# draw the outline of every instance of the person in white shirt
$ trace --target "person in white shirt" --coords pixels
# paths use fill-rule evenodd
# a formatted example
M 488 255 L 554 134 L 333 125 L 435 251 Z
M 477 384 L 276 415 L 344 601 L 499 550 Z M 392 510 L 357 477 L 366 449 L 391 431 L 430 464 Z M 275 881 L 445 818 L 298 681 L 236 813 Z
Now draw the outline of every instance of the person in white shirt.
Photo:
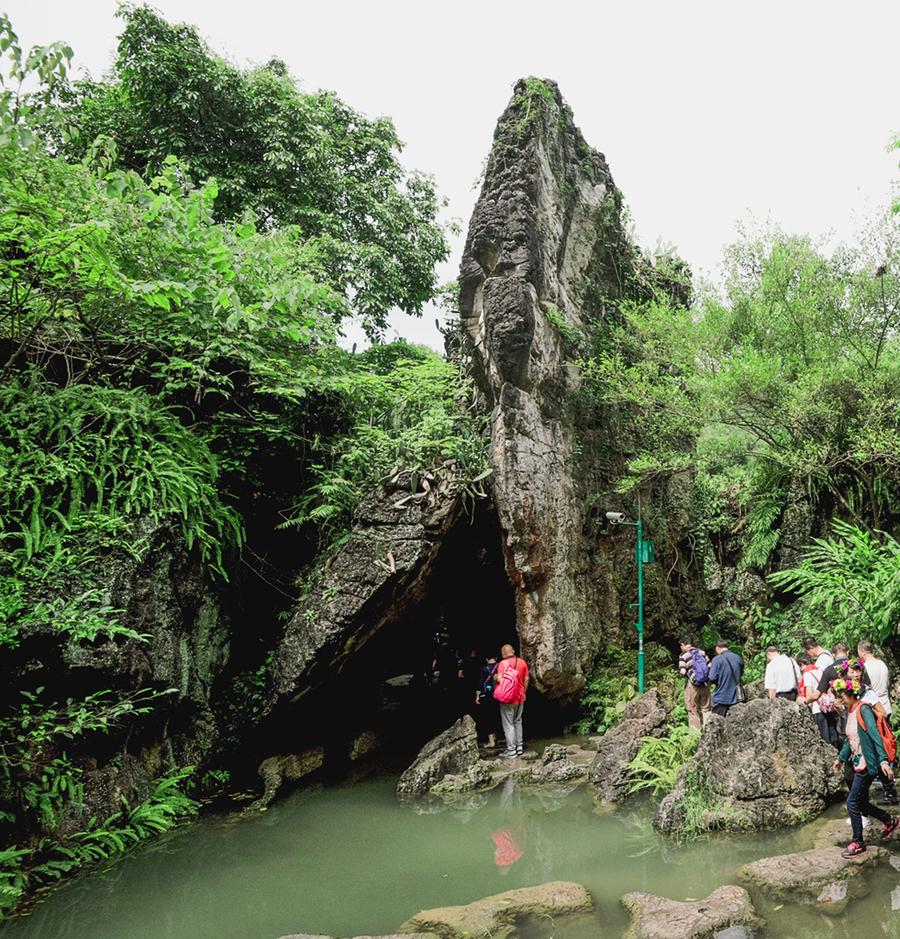
M 867 641 L 858 642 L 857 650 L 859 658 L 863 664 L 868 677 L 871 690 L 876 694 L 885 712 L 889 716 L 893 713 L 889 695 L 890 680 L 889 671 L 885 662 L 875 656 L 873 643 Z
M 802 647 L 813 659 L 817 669 L 821 675 L 828 666 L 834 664 L 835 658 L 833 654 L 827 649 L 819 644 L 818 640 L 811 636 L 807 636 L 802 641 Z
M 796 701 L 800 676 L 799 669 L 793 659 L 781 653 L 777 647 L 769 646 L 766 651 L 767 663 L 764 679 L 764 686 L 770 700 L 775 700 L 776 697 Z

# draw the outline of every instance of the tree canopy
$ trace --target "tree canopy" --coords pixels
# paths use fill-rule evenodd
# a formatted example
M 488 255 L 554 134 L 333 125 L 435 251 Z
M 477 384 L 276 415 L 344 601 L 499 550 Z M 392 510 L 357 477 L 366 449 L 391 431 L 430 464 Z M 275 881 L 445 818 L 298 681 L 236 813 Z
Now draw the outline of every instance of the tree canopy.
M 114 164 L 148 178 L 160 175 L 171 155 L 180 158 L 184 172 L 200 183 L 214 177 L 219 191 L 212 211 L 216 222 L 251 217 L 261 231 L 292 226 L 303 241 L 307 265 L 327 278 L 374 336 L 384 328 L 386 315 L 394 306 L 416 315 L 435 292 L 435 264 L 447 257 L 448 248 L 437 215 L 440 206 L 432 179 L 406 170 L 400 160 L 402 146 L 390 118 L 366 118 L 331 92 L 303 92 L 279 60 L 243 70 L 213 53 L 191 25 L 169 23 L 148 7 L 125 5 L 119 10 L 124 22 L 114 66 L 107 78 L 59 83 L 55 89 L 56 107 L 43 114 L 43 127 L 61 154 L 78 159 L 91 152 L 98 138 L 114 142 Z

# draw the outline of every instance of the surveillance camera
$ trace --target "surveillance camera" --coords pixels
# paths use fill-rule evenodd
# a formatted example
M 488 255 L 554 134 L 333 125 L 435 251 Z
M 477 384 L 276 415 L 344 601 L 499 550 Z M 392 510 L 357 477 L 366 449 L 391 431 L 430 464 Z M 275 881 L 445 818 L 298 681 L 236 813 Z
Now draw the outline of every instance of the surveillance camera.
M 618 512 L 607 512 L 605 514 L 608 521 L 612 524 L 618 524 L 624 521 L 626 517 L 624 513 Z

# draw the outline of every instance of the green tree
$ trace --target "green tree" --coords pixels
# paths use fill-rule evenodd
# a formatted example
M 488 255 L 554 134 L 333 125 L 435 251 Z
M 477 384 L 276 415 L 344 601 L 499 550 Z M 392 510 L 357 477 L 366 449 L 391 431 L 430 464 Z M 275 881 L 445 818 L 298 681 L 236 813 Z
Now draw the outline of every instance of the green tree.
M 168 156 L 179 156 L 195 180 L 217 179 L 219 194 L 213 210 L 217 221 L 238 218 L 248 211 L 262 230 L 295 225 L 305 240 L 306 261 L 345 297 L 372 336 L 384 330 L 386 313 L 395 307 L 417 315 L 435 291 L 435 263 L 446 258 L 448 250 L 442 229 L 436 222 L 439 205 L 432 179 L 405 170 L 400 161 L 401 143 L 389 118 L 367 119 L 330 92 L 301 92 L 282 62 L 274 59 L 263 66 L 243 71 L 211 52 L 193 26 L 168 23 L 146 6 L 123 6 L 120 11 L 125 24 L 111 76 L 101 81 L 75 81 L 58 95 L 59 108 L 45 120 L 45 129 L 63 154 L 80 158 L 89 152 L 98 135 L 116 141 L 116 163 L 149 179 L 162 173 Z
M 729 250 L 724 293 L 709 291 L 689 310 L 661 298 L 625 307 L 625 324 L 616 333 L 609 349 L 587 363 L 587 378 L 609 400 L 624 402 L 630 409 L 635 450 L 623 488 L 638 485 L 667 470 L 696 465 L 711 502 L 727 500 L 749 514 L 740 523 L 750 534 L 746 563 L 763 567 L 778 540 L 778 519 L 790 492 L 805 493 L 814 503 L 865 526 L 877 528 L 900 513 L 900 421 L 894 405 L 900 392 L 900 362 L 897 330 L 900 317 L 900 260 L 897 219 L 887 218 L 874 225 L 860 245 L 825 256 L 807 239 L 786 236 L 776 231 L 739 242 Z

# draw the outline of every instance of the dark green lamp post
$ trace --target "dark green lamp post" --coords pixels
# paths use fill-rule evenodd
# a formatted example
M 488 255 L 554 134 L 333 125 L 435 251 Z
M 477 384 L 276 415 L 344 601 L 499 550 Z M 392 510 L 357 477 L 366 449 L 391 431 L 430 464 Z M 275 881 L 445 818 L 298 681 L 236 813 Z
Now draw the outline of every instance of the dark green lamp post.
M 612 525 L 624 525 L 637 528 L 637 539 L 635 547 L 635 555 L 637 566 L 637 575 L 638 597 L 636 604 L 630 604 L 631 608 L 637 607 L 638 617 L 635 627 L 638 637 L 638 693 L 643 694 L 645 686 L 644 629 L 644 614 L 643 569 L 645 564 L 650 563 L 654 560 L 654 549 L 653 542 L 644 538 L 643 533 L 643 524 L 640 516 L 636 522 L 627 521 L 624 513 L 614 512 L 606 512 L 606 518 Z

